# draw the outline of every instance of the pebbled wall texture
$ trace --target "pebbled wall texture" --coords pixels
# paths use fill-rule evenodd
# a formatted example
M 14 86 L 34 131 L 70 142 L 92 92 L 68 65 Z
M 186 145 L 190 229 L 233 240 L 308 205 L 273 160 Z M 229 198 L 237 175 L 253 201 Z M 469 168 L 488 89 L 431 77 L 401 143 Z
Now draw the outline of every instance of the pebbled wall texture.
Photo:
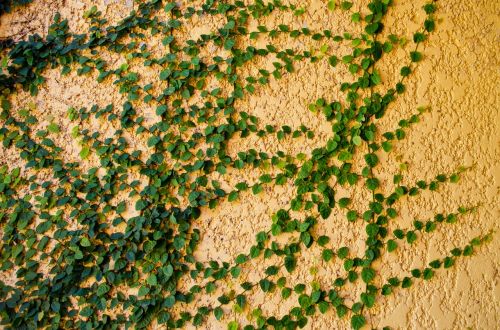
M 441 173 L 451 173 L 460 166 L 472 166 L 457 184 L 445 184 L 436 192 L 425 192 L 417 197 L 398 202 L 401 218 L 396 227 L 408 229 L 414 218 L 425 220 L 437 213 L 455 212 L 459 206 L 481 205 L 477 211 L 460 218 L 456 224 L 439 226 L 436 231 L 421 238 L 411 247 L 402 245 L 396 252 L 384 257 L 377 266 L 383 278 L 406 273 L 448 253 L 453 247 L 466 245 L 472 237 L 496 229 L 492 242 L 480 248 L 474 257 L 460 259 L 452 269 L 438 271 L 431 281 L 417 281 L 411 288 L 380 299 L 367 320 L 375 328 L 389 326 L 395 329 L 498 329 L 500 322 L 500 236 L 499 230 L 500 182 L 500 5 L 499 0 L 439 0 L 437 31 L 425 42 L 424 59 L 407 82 L 407 92 L 395 102 L 380 123 L 383 131 L 396 128 L 398 121 L 416 112 L 417 107 L 424 105 L 432 108 L 383 161 L 384 165 L 377 167 L 386 187 L 391 188 L 393 176 L 404 162 L 408 168 L 402 172 L 406 185 L 422 179 L 428 180 Z M 253 137 L 234 142 L 233 153 L 250 148 L 271 153 L 281 150 L 291 154 L 306 153 L 323 144 L 332 132 L 321 116 L 308 110 L 307 105 L 320 97 L 339 95 L 339 84 L 347 75 L 342 68 L 331 68 L 324 60 L 317 63 L 298 63 L 295 73 L 271 82 L 238 105 L 240 109 L 257 116 L 266 123 L 296 127 L 302 123 L 316 131 L 313 139 L 286 139 L 280 142 L 270 136 L 263 139 Z M 202 261 L 229 261 L 254 243 L 255 233 L 269 227 L 271 214 L 288 204 L 295 188 L 290 185 L 268 189 L 263 194 L 242 196 L 238 202 L 224 203 L 215 210 L 204 210 L 197 224 L 204 236 L 195 256 Z M 89 77 L 61 76 L 58 69 L 48 73 L 47 83 L 34 98 L 21 93 L 14 102 L 19 106 L 30 106 L 40 115 L 42 127 L 53 120 L 61 126 L 60 145 L 66 145 L 68 157 L 77 160 L 80 147 L 69 135 L 71 127 L 65 115 L 69 106 L 120 105 L 124 100 L 111 84 L 99 84 Z M 45 34 L 56 11 L 69 20 L 70 29 L 75 32 L 86 32 L 87 26 L 81 14 L 95 4 L 111 22 L 118 22 L 136 5 L 131 1 L 36 0 L 33 4 L 0 17 L 0 37 L 13 36 L 18 39 L 29 33 Z M 282 13 L 274 14 L 258 23 L 273 26 L 283 23 L 296 27 L 308 26 L 312 31 L 327 28 L 343 33 L 351 23 L 347 13 L 327 11 L 326 1 L 311 0 L 295 3 L 306 8 L 306 13 L 298 17 Z M 332 282 L 342 270 L 341 263 L 323 263 L 319 249 L 312 248 L 301 254 L 297 269 L 289 279 L 289 283 Z M 395 0 L 386 20 L 386 32 L 410 37 L 421 25 L 423 18 L 422 1 Z M 319 222 L 317 232 L 332 237 L 331 246 L 350 246 L 354 252 L 363 250 L 364 227 L 346 222 L 342 214 L 334 212 L 329 219 Z M 266 315 L 282 315 L 297 303 L 295 299 L 281 301 L 277 294 L 265 296 L 258 291 L 249 302 L 253 308 L 260 307 Z M 385 55 L 380 67 L 384 86 L 392 86 L 409 51 L 409 45 Z M 307 329 L 348 329 L 349 324 L 331 312 L 310 318 Z M 264 172 L 256 170 L 217 177 L 229 187 L 244 179 L 254 182 Z M 193 21 L 190 29 L 181 32 L 192 38 L 215 27 L 217 22 L 198 19 Z M 273 44 L 300 49 L 319 49 L 320 43 L 277 38 Z M 271 262 L 258 260 L 243 268 L 244 277 L 255 280 Z M 0 149 L 0 164 L 22 165 L 16 155 Z M 242 314 L 230 314 L 224 320 L 251 318 L 251 313 L 245 310 Z M 226 328 L 212 317 L 204 327 L 211 329 Z M 360 190 L 354 199 L 362 204 L 367 199 Z M 160 42 L 152 38 L 150 47 L 159 52 Z M 364 8 L 367 1 L 355 1 L 355 7 Z M 144 71 L 143 76 L 153 77 L 159 73 Z M 260 39 L 254 43 L 265 47 L 267 41 Z M 98 160 L 90 158 L 88 166 L 95 166 Z M 97 123 L 94 129 L 112 129 Z M 1 276 L 11 276 L 10 281 L 15 282 L 15 272 Z M 333 49 L 334 53 L 341 54 L 347 50 Z M 261 61 L 259 67 L 273 64 Z M 144 141 L 137 141 L 137 146 L 143 146 Z

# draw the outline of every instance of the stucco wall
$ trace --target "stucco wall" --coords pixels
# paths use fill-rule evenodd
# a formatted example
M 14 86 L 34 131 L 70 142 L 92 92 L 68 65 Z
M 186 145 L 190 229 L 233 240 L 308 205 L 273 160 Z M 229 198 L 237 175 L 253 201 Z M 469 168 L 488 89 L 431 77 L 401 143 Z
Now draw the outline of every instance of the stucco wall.
M 389 112 L 381 121 L 382 128 L 395 128 L 399 119 L 407 118 L 421 105 L 428 105 L 432 109 L 383 162 L 378 171 L 389 182 L 401 162 L 408 163 L 408 170 L 404 172 L 404 182 L 412 183 L 420 179 L 430 179 L 441 172 L 449 173 L 462 165 L 473 166 L 456 185 L 445 184 L 437 193 L 425 192 L 418 197 L 401 201 L 399 205 L 403 220 L 397 227 L 409 225 L 414 218 L 427 219 L 437 213 L 455 211 L 459 206 L 480 205 L 478 211 L 462 218 L 456 224 L 443 226 L 411 247 L 403 247 L 377 265 L 382 275 L 401 274 L 443 255 L 454 246 L 463 246 L 473 237 L 498 227 L 500 196 L 500 91 L 498 87 L 500 56 L 500 2 L 491 0 L 439 0 L 438 29 L 425 44 L 424 60 L 408 81 L 408 91 L 392 105 Z M 492 242 L 481 248 L 475 256 L 459 260 L 451 271 L 439 271 L 433 280 L 426 282 L 419 281 L 410 290 L 400 290 L 388 298 L 382 298 L 372 312 L 371 324 L 375 327 L 391 326 L 395 329 L 495 329 L 500 325 L 499 236 L 497 232 Z M 301 152 L 307 153 L 323 143 L 330 133 L 330 126 L 319 116 L 307 110 L 308 104 L 325 95 L 339 93 L 338 84 L 347 74 L 323 61 L 317 64 L 299 63 L 295 73 L 262 88 L 238 106 L 242 109 L 273 124 L 297 126 L 303 123 L 317 132 L 314 139 L 284 140 L 250 138 L 235 142 L 234 152 L 250 148 L 270 152 L 281 150 L 294 154 Z M 271 213 L 288 204 L 294 188 L 289 184 L 256 196 L 246 195 L 236 203 L 224 203 L 215 210 L 205 210 L 198 222 L 204 237 L 195 255 L 202 261 L 215 260 L 229 261 L 253 244 L 255 233 L 269 227 Z M 71 126 L 63 117 L 68 106 L 116 103 L 122 102 L 110 86 L 104 86 L 89 78 L 72 76 L 61 78 L 58 70 L 49 73 L 48 83 L 34 99 L 22 94 L 17 99 L 18 106 L 33 102 L 46 125 L 52 117 L 66 130 Z M 33 4 L 0 18 L 0 37 L 31 31 L 44 34 L 56 9 L 69 20 L 71 31 L 81 32 L 87 29 L 81 13 L 92 5 L 91 1 L 38 1 Z M 282 14 L 272 15 L 264 23 L 270 26 L 283 22 L 297 27 L 308 26 L 311 30 L 327 28 L 343 33 L 350 19 L 339 12 L 329 12 L 324 1 L 314 0 L 305 2 L 307 12 L 298 18 Z M 291 281 L 331 283 L 341 266 L 322 262 L 319 250 L 313 248 L 301 254 L 298 270 L 292 275 Z M 387 18 L 387 31 L 410 36 L 423 20 L 422 1 L 396 1 Z M 345 245 L 361 249 L 361 227 L 350 224 L 334 213 L 327 221 L 320 222 L 317 231 L 332 236 L 332 246 Z M 259 306 L 268 314 L 281 315 L 289 310 L 293 301 L 281 302 L 277 295 L 269 297 L 258 293 L 251 297 L 250 306 Z M 407 55 L 407 49 L 393 51 L 381 63 L 382 79 L 389 84 L 396 79 L 401 64 Z M 132 6 L 131 1 L 98 1 L 94 2 L 112 22 L 125 16 Z M 332 312 L 311 318 L 307 329 L 348 329 L 348 320 L 340 320 Z M 243 178 L 254 181 L 263 173 L 254 172 L 230 173 L 221 180 L 232 186 Z M 61 143 L 67 146 L 69 156 L 78 158 L 78 145 L 63 131 Z M 0 163 L 19 164 L 17 156 L 0 149 Z M 255 262 L 244 269 L 249 279 L 265 267 L 264 263 Z M 191 32 L 202 33 L 208 22 L 196 21 Z M 224 326 L 210 317 L 207 328 L 218 329 Z M 319 45 L 298 43 L 290 46 L 305 49 Z M 275 43 L 286 46 L 289 41 L 278 39 Z

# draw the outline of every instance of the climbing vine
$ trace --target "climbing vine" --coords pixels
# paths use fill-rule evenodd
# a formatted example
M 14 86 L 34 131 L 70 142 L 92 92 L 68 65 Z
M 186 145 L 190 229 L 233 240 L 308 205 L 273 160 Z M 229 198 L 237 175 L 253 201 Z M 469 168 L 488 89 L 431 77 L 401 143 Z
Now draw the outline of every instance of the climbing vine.
M 86 34 L 71 34 L 68 21 L 56 14 L 46 37 L 35 35 L 5 46 L 0 79 L 1 120 L 0 139 L 3 147 L 23 161 L 23 168 L 4 165 L 0 170 L 1 272 L 15 274 L 15 283 L 0 282 L 0 312 L 2 324 L 10 328 L 116 328 L 122 326 L 147 327 L 154 322 L 176 329 L 189 324 L 203 327 L 210 315 L 227 323 L 229 329 L 286 328 L 304 327 L 314 313 L 335 313 L 341 318 L 349 318 L 353 330 L 367 325 L 367 313 L 381 297 L 411 286 L 418 280 L 430 280 L 438 269 L 451 267 L 460 257 L 472 255 L 476 247 L 491 238 L 491 232 L 472 239 L 468 245 L 454 248 L 450 253 L 401 278 L 383 278 L 377 270 L 376 261 L 427 234 L 475 210 L 474 206 L 461 206 L 455 213 L 439 214 L 426 221 L 414 220 L 412 229 L 389 229 L 389 224 L 398 222 L 398 201 L 458 181 L 465 167 L 405 186 L 401 172 L 394 175 L 394 191 L 386 194 L 376 172 L 382 154 L 388 152 L 429 109 L 420 107 L 412 117 L 401 120 L 395 131 L 381 132 L 376 123 L 405 91 L 405 83 L 424 56 L 420 49 L 436 28 L 436 1 L 423 4 L 425 19 L 410 40 L 384 32 L 391 29 L 384 20 L 392 5 L 392 0 L 373 0 L 359 13 L 350 1 L 328 1 L 325 11 L 349 13 L 353 24 L 362 26 L 361 32 L 337 34 L 329 30 L 294 29 L 283 23 L 275 27 L 260 25 L 253 31 L 249 23 L 279 11 L 303 16 L 305 9 L 279 0 L 244 2 L 207 0 L 198 7 L 154 0 L 137 2 L 138 9 L 114 26 L 94 7 L 83 13 L 90 26 Z M 233 157 L 228 150 L 235 138 L 275 136 L 278 142 L 313 138 L 315 132 L 305 125 L 297 127 L 267 125 L 265 120 L 240 110 L 241 101 L 272 81 L 293 74 L 296 62 L 315 63 L 326 60 L 333 71 L 344 65 L 353 78 L 340 84 L 341 100 L 326 96 L 313 101 L 305 111 L 313 111 L 332 127 L 331 136 L 309 154 L 290 155 L 281 151 L 271 154 L 253 149 L 240 151 Z M 208 208 L 216 209 L 222 201 L 230 203 L 287 183 L 295 188 L 287 207 L 273 213 L 268 229 L 257 233 L 253 247 L 237 254 L 232 262 L 200 262 L 193 255 L 203 234 L 195 221 Z M 48 69 L 88 76 L 102 83 L 112 83 L 125 100 L 122 105 L 75 105 L 66 112 L 74 127 L 71 134 L 80 144 L 80 160 L 72 163 L 54 138 L 62 129 L 54 122 L 45 129 L 36 129 L 40 119 L 32 113 L 33 107 L 17 108 L 11 98 L 22 89 L 37 96 Z M 286 277 L 296 269 L 299 254 L 314 245 L 319 246 L 324 263 L 337 263 L 345 275 L 333 278 L 328 288 L 315 282 L 290 285 Z M 327 233 L 318 234 L 315 229 L 319 221 L 330 221 L 335 207 L 343 213 L 346 220 L 365 229 L 365 252 L 358 256 L 347 246 L 333 246 Z M 266 294 L 278 293 L 283 300 L 294 299 L 296 306 L 283 316 L 264 315 L 261 309 L 252 307 L 252 295 L 260 290 Z M 407 63 L 400 68 L 398 82 L 389 88 L 383 85 L 378 63 L 398 47 L 408 51 Z M 222 23 L 218 28 L 195 39 L 183 40 L 180 36 L 193 17 L 214 16 Z M 229 171 L 248 171 L 258 169 L 264 172 L 255 182 L 243 181 L 228 189 L 219 180 Z M 361 212 L 351 197 L 338 198 L 338 188 L 348 189 L 356 186 L 368 190 L 370 197 L 368 208 Z M 311 51 L 280 49 L 271 42 L 279 36 L 323 45 Z M 278 259 L 254 282 L 240 280 L 252 260 Z M 244 325 L 228 317 L 229 311 L 252 310 L 252 318 Z M 149 50 L 148 38 L 160 37 L 165 51 L 160 56 Z M 135 62 L 158 71 L 155 81 L 146 81 Z M 245 70 L 257 64 L 259 58 L 274 58 L 273 69 Z M 106 53 L 125 55 L 126 62 L 118 66 L 103 59 Z M 93 129 L 92 122 L 107 122 L 113 127 L 112 135 Z M 348 299 L 349 283 L 360 284 L 364 290 L 353 300 Z M 248 45 L 249 41 L 263 37 L 270 42 L 263 48 Z M 331 51 L 341 45 L 350 47 L 351 52 L 343 55 Z M 201 298 L 215 295 L 214 304 L 200 304 Z M 197 283 L 186 289 L 180 284 L 187 278 Z M 155 119 L 146 118 L 144 108 L 153 109 Z M 98 161 L 98 168 L 85 166 L 92 158 Z M 289 235 L 288 243 L 279 243 L 278 236 Z M 132 138 L 144 142 L 144 148 L 138 148 Z M 194 312 L 188 310 L 192 304 L 198 304 Z

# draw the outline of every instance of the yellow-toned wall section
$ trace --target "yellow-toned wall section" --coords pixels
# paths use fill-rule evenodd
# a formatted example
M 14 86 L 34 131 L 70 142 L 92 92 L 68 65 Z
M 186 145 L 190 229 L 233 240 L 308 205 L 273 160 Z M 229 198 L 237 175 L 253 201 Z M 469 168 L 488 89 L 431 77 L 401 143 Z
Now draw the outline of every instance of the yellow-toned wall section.
M 376 265 L 382 276 L 401 275 L 447 253 L 452 247 L 465 245 L 473 237 L 499 228 L 500 184 L 500 2 L 496 0 L 439 0 L 437 30 L 424 45 L 424 59 L 408 81 L 407 92 L 394 103 L 380 122 L 381 128 L 394 129 L 400 119 L 409 117 L 418 106 L 425 105 L 431 109 L 383 161 L 384 166 L 377 170 L 382 178 L 389 182 L 401 163 L 408 163 L 403 180 L 408 183 L 431 178 L 440 173 L 448 173 L 463 165 L 472 167 L 456 185 L 446 184 L 436 192 L 426 192 L 415 198 L 404 200 L 399 204 L 403 220 L 397 226 L 408 226 L 414 218 L 427 219 L 437 213 L 454 211 L 460 206 L 480 205 L 477 211 L 460 219 L 457 223 L 439 228 L 410 247 L 403 247 Z M 480 248 L 475 256 L 459 260 L 451 270 L 441 271 L 430 281 L 418 281 L 409 290 L 400 290 L 387 298 L 382 298 L 371 312 L 367 322 L 378 328 L 389 326 L 396 329 L 499 329 L 500 323 L 499 232 L 490 243 Z M 331 131 L 320 115 L 308 111 L 307 106 L 319 97 L 339 93 L 338 84 L 347 74 L 331 67 L 324 61 L 317 64 L 299 63 L 294 74 L 273 82 L 239 104 L 240 108 L 273 124 L 297 126 L 303 123 L 317 132 L 313 140 L 288 140 L 281 144 L 271 139 L 246 139 L 238 142 L 232 151 L 249 148 L 270 152 L 282 149 L 292 154 L 307 153 L 323 143 Z M 201 260 L 229 261 L 253 244 L 255 233 L 268 227 L 271 213 L 288 204 L 294 190 L 290 184 L 256 196 L 248 195 L 236 203 L 224 203 L 215 210 L 206 210 L 197 222 L 203 234 L 196 256 Z M 61 77 L 59 71 L 50 71 L 47 83 L 33 99 L 21 94 L 14 100 L 18 106 L 33 102 L 43 125 L 54 119 L 68 132 L 60 135 L 61 144 L 66 145 L 68 157 L 78 159 L 78 146 L 69 135 L 70 125 L 64 117 L 67 107 L 123 102 L 110 85 L 98 84 L 92 79 L 75 76 Z M 134 5 L 131 1 L 52 1 L 36 0 L 33 4 L 0 17 L 0 37 L 37 33 L 44 35 L 56 10 L 69 21 L 71 31 L 82 32 L 87 28 L 81 13 L 95 4 L 113 23 L 126 15 Z M 277 14 L 262 21 L 267 25 L 282 23 L 319 30 L 326 28 L 342 33 L 350 18 L 338 12 L 332 13 L 327 10 L 325 1 L 314 0 L 296 3 L 306 7 L 306 13 L 299 17 Z M 422 1 L 395 0 L 387 18 L 386 31 L 411 37 L 423 20 Z M 339 265 L 326 265 L 321 259 L 318 251 L 313 248 L 301 254 L 298 269 L 291 277 L 291 281 L 330 283 L 336 276 Z M 317 231 L 331 236 L 334 245 L 360 247 L 362 227 L 351 225 L 334 213 L 331 218 L 319 224 Z M 292 305 L 292 301 L 282 301 L 276 296 L 264 296 L 260 292 L 250 297 L 252 307 L 260 307 L 268 315 L 284 315 Z M 408 47 L 391 52 L 381 61 L 380 69 L 384 82 L 394 82 L 407 55 Z M 309 321 L 307 329 L 349 329 L 348 320 L 339 320 L 334 313 L 313 316 Z M 243 178 L 255 180 L 262 172 L 229 175 L 228 185 L 232 186 Z M 0 149 L 0 163 L 21 164 L 14 155 Z M 206 21 L 193 22 L 193 29 L 184 33 L 201 33 L 206 29 Z M 209 329 L 220 329 L 226 326 L 211 317 L 205 327 Z M 255 261 L 249 267 L 257 271 L 264 269 L 265 265 Z M 306 49 L 320 44 L 305 45 L 298 43 L 290 46 Z M 247 277 L 256 279 L 254 272 L 248 271 Z M 288 40 L 276 40 L 278 44 L 287 45 Z M 246 313 L 233 317 L 244 320 Z M 361 8 L 366 1 L 354 2 Z

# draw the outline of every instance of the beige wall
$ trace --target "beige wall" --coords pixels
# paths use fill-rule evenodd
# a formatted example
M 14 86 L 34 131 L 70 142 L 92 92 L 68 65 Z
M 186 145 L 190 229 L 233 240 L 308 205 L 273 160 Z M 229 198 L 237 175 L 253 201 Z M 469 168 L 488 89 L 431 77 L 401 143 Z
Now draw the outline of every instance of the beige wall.
M 446 184 L 436 193 L 426 192 L 416 198 L 406 199 L 399 203 L 402 219 L 398 226 L 408 226 L 414 217 L 426 219 L 436 213 L 456 211 L 457 207 L 481 204 L 477 212 L 461 218 L 456 224 L 443 226 L 421 240 L 412 248 L 406 247 L 387 257 L 378 266 L 382 275 L 401 274 L 443 255 L 454 246 L 463 246 L 473 237 L 492 229 L 498 229 L 500 174 L 500 91 L 498 87 L 500 63 L 500 2 L 496 0 L 439 0 L 439 26 L 424 47 L 425 59 L 408 81 L 408 91 L 394 103 L 379 125 L 386 129 L 395 128 L 399 119 L 408 117 L 421 105 L 429 105 L 432 109 L 383 162 L 378 170 L 381 176 L 389 181 L 401 162 L 406 162 L 409 168 L 404 174 L 404 182 L 412 183 L 420 179 L 429 179 L 440 173 L 449 173 L 462 165 L 474 165 L 457 185 Z M 431 282 L 418 282 L 410 289 L 380 300 L 372 311 L 372 323 L 374 327 L 390 326 L 396 329 L 496 329 L 500 325 L 499 236 L 497 232 L 492 242 L 470 258 L 462 259 L 449 271 L 440 271 Z M 271 152 L 282 150 L 293 154 L 310 151 L 324 142 L 331 130 L 321 117 L 308 111 L 306 106 L 321 96 L 338 94 L 338 83 L 346 74 L 339 69 L 332 70 L 324 61 L 318 64 L 303 63 L 298 65 L 297 72 L 263 88 L 239 105 L 244 110 L 274 124 L 297 126 L 303 123 L 318 132 L 313 140 L 287 140 L 281 143 L 271 139 L 249 139 L 235 143 L 234 151 L 249 148 Z M 271 213 L 288 204 L 294 188 L 288 185 L 256 196 L 246 196 L 236 203 L 225 203 L 217 211 L 205 211 L 198 223 L 204 234 L 197 256 L 202 260 L 230 260 L 253 244 L 255 233 L 269 226 Z M 81 106 L 96 103 L 120 102 L 110 87 L 103 87 L 88 78 L 62 78 L 55 70 L 48 79 L 48 84 L 33 101 L 42 116 L 53 115 L 58 120 L 69 105 Z M 53 1 L 48 9 L 47 1 L 36 0 L 34 4 L 11 15 L 1 16 L 0 37 L 28 30 L 45 33 L 55 7 L 68 19 L 72 30 L 85 31 L 85 24 L 81 17 L 83 10 L 89 8 L 91 1 Z M 349 17 L 338 12 L 331 14 L 323 1 L 315 0 L 300 3 L 307 6 L 307 14 L 298 18 L 281 14 L 272 16 L 265 23 L 270 26 L 279 22 L 321 30 L 326 27 L 342 33 Z M 387 31 L 410 36 L 420 25 L 423 18 L 421 7 L 424 1 L 396 1 L 388 16 Z M 324 265 L 316 248 L 303 254 L 291 281 L 309 282 L 315 280 L 329 285 L 341 266 L 337 263 Z M 334 213 L 329 220 L 319 223 L 317 232 L 330 235 L 334 246 L 349 245 L 355 250 L 361 248 L 361 239 L 356 238 L 365 229 L 349 224 Z M 408 48 L 390 53 L 381 62 L 382 77 L 385 82 L 393 82 L 407 54 Z M 283 315 L 292 304 L 292 299 L 282 303 L 279 298 L 257 295 L 251 297 L 250 305 L 260 307 L 268 314 Z M 348 322 L 330 313 L 312 318 L 307 326 L 311 329 L 348 329 Z M 126 1 L 111 2 L 106 6 L 101 0 L 96 2 L 113 21 L 123 17 L 129 10 Z M 257 172 L 229 174 L 229 186 L 243 178 L 253 181 L 262 173 Z M 278 45 L 302 48 L 319 47 L 319 44 L 291 44 L 286 40 L 277 40 Z M 255 278 L 253 273 L 264 268 L 264 264 L 256 262 L 247 270 L 249 278 Z M 1 150 L 2 162 L 17 163 L 15 157 Z M 207 328 L 218 329 L 224 326 L 210 318 Z M 68 142 L 68 153 L 78 156 L 77 147 Z M 206 22 L 196 22 L 194 31 L 201 32 Z M 20 98 L 19 104 L 30 100 Z M 61 119 L 63 127 L 70 125 Z

